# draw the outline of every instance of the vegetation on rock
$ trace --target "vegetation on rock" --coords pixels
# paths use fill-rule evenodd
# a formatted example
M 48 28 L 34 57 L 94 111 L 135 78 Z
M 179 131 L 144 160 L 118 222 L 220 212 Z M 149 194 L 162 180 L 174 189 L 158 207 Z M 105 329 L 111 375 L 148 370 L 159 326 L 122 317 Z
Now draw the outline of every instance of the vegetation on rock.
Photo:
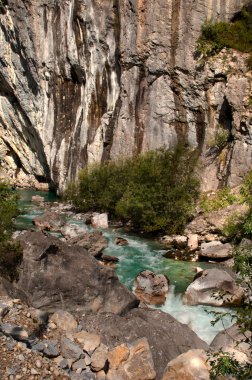
M 197 152 L 178 146 L 174 151 L 166 150 L 151 151 L 145 154 L 129 159 L 108 162 L 89 166 L 80 172 L 78 182 L 70 184 L 65 193 L 65 198 L 72 201 L 75 206 L 83 211 L 109 212 L 111 218 L 123 220 L 125 223 L 130 222 L 133 227 L 147 232 L 160 231 L 165 231 L 169 233 L 180 233 L 193 214 L 195 203 L 199 193 L 199 182 L 194 173 L 194 169 L 197 161 Z
M 223 229 L 223 234 L 231 238 L 236 238 L 241 239 L 243 236 L 248 238 L 252 238 L 252 171 L 247 174 L 244 183 L 240 190 L 240 201 L 248 205 L 249 208 L 247 213 L 245 215 L 233 214 L 227 221 Z
M 228 313 L 237 324 L 240 332 L 243 337 L 242 341 L 248 345 L 250 350 L 252 349 L 252 245 L 249 240 L 248 243 L 242 244 L 236 248 L 234 259 L 234 270 L 237 274 L 237 282 L 244 287 L 246 294 L 243 307 L 237 309 L 235 313 Z M 252 171 L 246 176 L 244 184 L 240 190 L 240 194 L 244 202 L 249 206 L 249 210 L 244 216 L 238 215 L 233 215 L 224 228 L 224 233 L 230 237 L 239 241 L 243 237 L 252 237 Z M 210 353 L 209 361 L 211 365 L 210 378 L 215 379 L 222 375 L 234 375 L 239 380 L 251 379 L 252 367 L 252 363 L 240 363 L 234 356 L 226 352 L 220 351 L 214 354 Z M 213 324 L 214 324 L 223 318 L 223 313 L 215 313 L 216 318 Z M 241 342 L 241 341 L 237 342 L 237 347 Z
M 252 12 L 244 9 L 234 18 L 232 22 L 206 22 L 202 27 L 202 34 L 198 40 L 197 51 L 201 54 L 206 57 L 219 52 L 225 47 L 228 48 L 232 48 L 245 53 L 250 53 L 250 56 L 247 62 L 249 69 L 252 69 Z
M 22 257 L 22 252 L 20 246 L 15 242 L 11 241 L 11 235 L 13 231 L 14 227 L 14 219 L 18 214 L 18 208 L 17 203 L 18 197 L 14 190 L 10 186 L 3 182 L 0 182 L 0 245 L 0 274 L 8 279 L 13 280 L 17 277 L 17 266 L 20 262 Z
M 200 207 L 202 211 L 206 212 L 210 212 L 219 210 L 233 204 L 238 204 L 243 202 L 243 199 L 240 194 L 234 194 L 232 193 L 230 188 L 226 187 L 224 187 L 216 192 L 216 193 L 212 195 L 210 194 L 202 194 L 200 200 Z

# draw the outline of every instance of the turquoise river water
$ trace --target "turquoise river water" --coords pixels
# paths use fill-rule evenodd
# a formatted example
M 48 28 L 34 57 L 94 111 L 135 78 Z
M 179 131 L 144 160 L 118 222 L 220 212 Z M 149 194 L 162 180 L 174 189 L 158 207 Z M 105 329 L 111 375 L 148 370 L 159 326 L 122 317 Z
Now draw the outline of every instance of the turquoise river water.
M 123 233 L 117 230 L 108 229 L 103 231 L 104 235 L 108 240 L 109 244 L 106 253 L 118 257 L 120 262 L 117 265 L 116 272 L 121 282 L 125 284 L 130 289 L 132 289 L 134 280 L 138 273 L 146 269 L 152 270 L 153 272 L 165 274 L 170 280 L 169 292 L 166 303 L 160 309 L 170 314 L 181 322 L 189 325 L 197 334 L 202 339 L 209 344 L 218 332 L 231 325 L 230 317 L 226 317 L 223 322 L 220 322 L 214 326 L 210 326 L 214 316 L 208 313 L 211 311 L 227 311 L 227 309 L 221 308 L 215 308 L 207 306 L 188 306 L 183 304 L 182 299 L 182 294 L 193 279 L 195 274 L 194 267 L 211 268 L 212 264 L 196 262 L 198 263 L 178 261 L 164 258 L 163 255 L 165 251 L 161 245 L 154 241 L 145 239 L 139 236 Z M 20 197 L 19 206 L 22 212 L 16 221 L 16 229 L 20 230 L 33 228 L 32 219 L 37 215 L 43 213 L 43 208 L 31 201 L 32 195 L 42 195 L 47 202 L 58 200 L 53 193 L 38 192 L 27 190 L 19 191 Z M 126 238 L 129 243 L 127 246 L 118 246 L 114 244 L 114 239 L 119 236 Z M 69 218 L 69 222 L 81 225 L 83 225 L 82 221 L 77 221 Z

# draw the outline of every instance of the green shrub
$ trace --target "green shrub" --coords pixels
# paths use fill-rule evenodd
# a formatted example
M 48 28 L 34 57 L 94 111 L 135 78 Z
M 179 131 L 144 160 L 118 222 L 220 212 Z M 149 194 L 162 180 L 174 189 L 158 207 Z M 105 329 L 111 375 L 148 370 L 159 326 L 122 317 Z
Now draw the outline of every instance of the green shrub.
M 8 280 L 12 282 L 13 281 L 18 279 L 18 265 L 21 263 L 22 259 L 22 251 L 21 246 L 17 243 L 10 240 L 11 241 L 6 241 L 0 244 L 0 275 Z
M 226 145 L 227 145 L 230 133 L 229 132 L 227 129 L 225 129 L 219 124 L 217 127 L 215 134 L 214 139 L 210 141 L 208 145 L 212 148 L 216 148 L 219 150 L 223 149 Z
M 231 215 L 225 224 L 223 228 L 223 233 L 224 235 L 234 239 L 236 238 L 240 238 L 244 236 L 250 238 L 252 237 L 252 171 L 250 171 L 245 178 L 244 185 L 241 187 L 239 196 L 236 196 L 239 203 L 244 203 L 248 205 L 248 212 L 244 215 L 235 214 Z
M 149 152 L 130 159 L 107 162 L 103 164 L 89 166 L 80 173 L 78 183 L 70 184 L 65 194 L 66 198 L 71 200 L 80 210 L 89 211 L 109 212 L 111 218 L 120 219 L 126 222 L 130 222 L 134 228 L 150 232 L 163 230 L 172 233 L 179 233 L 192 215 L 195 203 L 199 193 L 199 183 L 194 174 L 194 170 L 197 159 L 197 153 L 178 146 L 174 151 L 162 150 Z
M 241 237 L 243 234 L 243 230 L 244 226 L 245 216 L 237 213 L 233 213 L 228 219 L 223 227 L 222 231 L 223 235 L 230 238 L 231 239 L 233 239 L 237 237 Z
M 234 311 L 225 313 L 221 312 L 212 312 L 215 316 L 215 320 L 210 324 L 214 325 L 226 315 L 229 315 L 237 325 L 240 333 L 241 340 L 234 342 L 238 345 L 244 342 L 248 348 L 248 353 L 252 348 L 252 296 L 251 298 L 252 290 L 252 247 L 248 245 L 246 246 L 236 248 L 234 256 L 234 270 L 237 275 L 237 283 L 243 286 L 246 294 L 243 306 L 238 308 Z M 211 366 L 210 373 L 210 380 L 221 379 L 226 375 L 230 375 L 235 376 L 236 379 L 241 380 L 251 380 L 252 366 L 251 362 L 239 362 L 234 356 L 227 352 L 219 351 L 214 353 L 210 352 L 208 354 L 208 361 Z
M 0 180 L 0 216 L 1 214 L 0 223 L 0 243 L 9 239 L 13 231 L 14 225 L 14 219 L 18 214 L 18 208 L 17 203 L 18 197 L 14 190 L 8 185 Z
M 206 22 L 202 27 L 202 32 L 197 44 L 197 51 L 205 57 L 220 52 L 224 47 L 228 48 L 232 48 L 242 52 L 252 53 L 252 11 L 243 10 L 235 19 L 233 22 Z M 248 61 L 248 65 L 251 70 L 252 67 L 252 54 Z
M 232 194 L 230 188 L 226 187 L 217 191 L 214 195 L 210 196 L 206 194 L 202 194 L 200 201 L 200 208 L 205 212 L 210 212 L 219 210 L 233 204 L 237 204 L 241 203 L 242 199 L 241 195 Z
M 18 197 L 14 190 L 4 182 L 0 181 L 0 245 L 0 275 L 12 281 L 18 277 L 17 267 L 20 262 L 22 258 L 22 252 L 20 246 L 16 243 L 11 240 L 11 235 L 13 231 L 14 227 L 14 219 L 18 214 L 18 207 L 17 203 Z

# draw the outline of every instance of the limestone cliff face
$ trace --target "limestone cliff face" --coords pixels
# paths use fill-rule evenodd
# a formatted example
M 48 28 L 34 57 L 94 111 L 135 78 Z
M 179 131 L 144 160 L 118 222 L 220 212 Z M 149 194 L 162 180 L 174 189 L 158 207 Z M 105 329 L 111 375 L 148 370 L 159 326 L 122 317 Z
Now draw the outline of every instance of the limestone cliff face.
M 229 20 L 245 5 L 252 2 L 247 0 L 71 0 L 3 0 L 1 10 L 0 51 L 0 156 L 2 171 L 19 183 L 27 184 L 52 183 L 62 189 L 67 181 L 75 178 L 80 168 L 93 161 L 115 158 L 121 155 L 131 155 L 162 146 L 172 147 L 178 142 L 188 143 L 193 147 L 199 147 L 202 153 L 202 183 L 204 189 L 215 189 L 221 184 L 237 185 L 252 163 L 252 107 L 251 103 L 252 75 L 246 68 L 246 55 L 227 51 L 221 53 L 204 64 L 195 56 L 195 46 L 204 20 L 213 18 Z M 228 146 L 221 150 L 210 147 L 219 123 L 229 131 Z

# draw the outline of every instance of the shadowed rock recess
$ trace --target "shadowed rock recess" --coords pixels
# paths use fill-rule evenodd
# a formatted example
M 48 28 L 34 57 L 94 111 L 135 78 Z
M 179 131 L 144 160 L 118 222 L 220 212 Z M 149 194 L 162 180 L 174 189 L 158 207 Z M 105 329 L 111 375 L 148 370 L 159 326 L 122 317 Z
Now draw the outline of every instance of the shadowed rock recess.
M 247 54 L 224 50 L 204 63 L 195 54 L 196 41 L 200 34 L 201 26 L 206 19 L 229 20 L 244 6 L 252 2 L 247 0 L 149 0 L 143 1 L 110 0 L 104 1 L 82 0 L 4 0 L 1 7 L 0 92 L 0 142 L 1 172 L 20 185 L 34 185 L 38 188 L 45 188 L 49 185 L 63 189 L 67 181 L 75 178 L 80 168 L 89 163 L 123 155 L 128 156 L 162 146 L 171 147 L 180 142 L 200 149 L 203 158 L 202 171 L 202 185 L 205 190 L 215 189 L 221 184 L 238 185 L 252 158 L 251 134 L 252 130 L 252 114 L 250 97 L 252 80 L 246 65 Z M 228 132 L 227 145 L 219 149 L 211 144 L 220 123 Z

